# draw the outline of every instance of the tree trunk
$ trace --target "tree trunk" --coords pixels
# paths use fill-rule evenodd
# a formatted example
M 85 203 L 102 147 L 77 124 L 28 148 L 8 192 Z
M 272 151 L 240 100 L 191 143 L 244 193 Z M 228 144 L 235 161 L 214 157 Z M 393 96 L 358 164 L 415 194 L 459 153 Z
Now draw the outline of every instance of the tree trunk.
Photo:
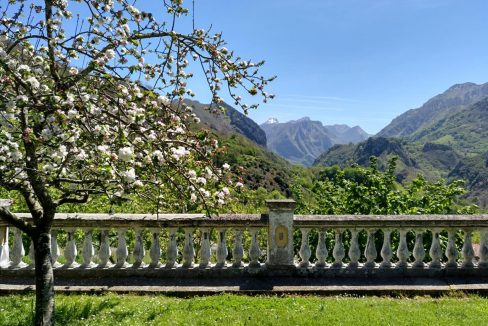
M 51 257 L 51 238 L 49 233 L 42 233 L 33 237 L 35 252 L 35 266 L 36 290 L 35 325 L 54 325 L 54 284 L 53 271 Z

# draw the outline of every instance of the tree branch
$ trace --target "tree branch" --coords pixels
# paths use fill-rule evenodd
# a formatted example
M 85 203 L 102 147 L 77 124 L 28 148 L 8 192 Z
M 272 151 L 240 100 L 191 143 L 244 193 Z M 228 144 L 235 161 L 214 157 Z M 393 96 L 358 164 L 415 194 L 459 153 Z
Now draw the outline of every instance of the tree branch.
M 26 222 L 11 212 L 8 208 L 4 207 L 0 207 L 0 219 L 1 219 L 12 225 L 16 227 L 30 236 L 34 233 L 34 229 L 32 225 Z
M 88 202 L 89 196 L 89 194 L 87 193 L 81 197 L 69 197 L 69 195 L 61 198 L 55 203 L 57 207 L 58 206 L 68 203 L 80 203 L 80 204 Z

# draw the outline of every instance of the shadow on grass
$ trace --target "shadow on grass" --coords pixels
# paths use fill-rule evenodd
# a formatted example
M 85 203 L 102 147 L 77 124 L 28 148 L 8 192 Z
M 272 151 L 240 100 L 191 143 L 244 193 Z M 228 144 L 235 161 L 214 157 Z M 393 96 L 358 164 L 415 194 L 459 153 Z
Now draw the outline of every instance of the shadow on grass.
M 89 319 L 91 316 L 99 314 L 102 310 L 113 308 L 119 304 L 119 300 L 115 299 L 104 299 L 103 301 L 97 302 L 90 301 L 82 303 L 81 302 L 57 304 L 56 308 L 55 315 L 56 324 L 61 325 L 70 325 L 77 321 Z

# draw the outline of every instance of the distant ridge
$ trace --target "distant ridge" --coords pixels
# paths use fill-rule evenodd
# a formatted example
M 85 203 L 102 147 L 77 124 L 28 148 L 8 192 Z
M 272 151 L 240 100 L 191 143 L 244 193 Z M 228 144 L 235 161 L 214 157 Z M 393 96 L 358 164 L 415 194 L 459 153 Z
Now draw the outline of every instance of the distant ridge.
M 358 126 L 351 128 L 346 125 L 341 125 L 325 126 L 319 121 L 313 121 L 308 117 L 304 117 L 299 119 L 283 123 L 279 123 L 276 118 L 270 118 L 260 126 L 266 133 L 268 144 L 268 149 L 274 152 L 292 162 L 308 166 L 312 165 L 316 158 L 335 144 L 355 143 L 366 139 L 370 136 Z

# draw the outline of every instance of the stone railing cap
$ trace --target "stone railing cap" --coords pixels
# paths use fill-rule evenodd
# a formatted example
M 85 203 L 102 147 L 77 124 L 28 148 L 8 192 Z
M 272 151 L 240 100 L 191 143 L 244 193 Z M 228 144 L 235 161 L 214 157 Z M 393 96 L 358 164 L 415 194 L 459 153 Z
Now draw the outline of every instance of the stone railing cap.
M 12 200 L 8 199 L 0 199 L 0 207 L 7 207 L 11 206 Z
M 271 210 L 284 210 L 288 211 L 289 210 L 293 211 L 294 210 L 296 206 L 296 202 L 294 200 L 290 199 L 275 199 L 271 200 L 266 200 L 266 204 L 270 211 Z

